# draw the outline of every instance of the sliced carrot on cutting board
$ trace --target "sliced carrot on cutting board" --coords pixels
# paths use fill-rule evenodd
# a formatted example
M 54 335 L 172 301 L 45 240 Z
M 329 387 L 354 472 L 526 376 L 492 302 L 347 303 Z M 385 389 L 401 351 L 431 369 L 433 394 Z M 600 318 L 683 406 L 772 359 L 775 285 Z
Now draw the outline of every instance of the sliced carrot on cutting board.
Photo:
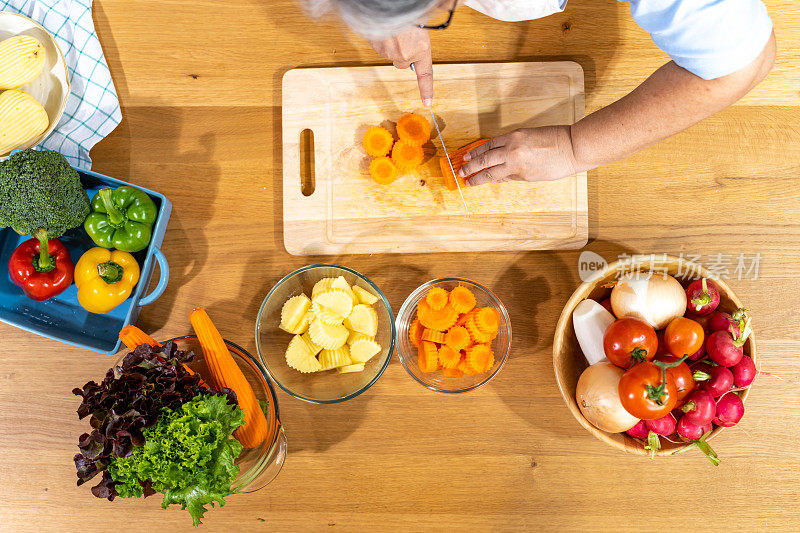
M 394 146 L 392 150 L 391 159 L 400 171 L 405 172 L 413 171 L 419 167 L 423 161 L 424 157 L 424 152 L 422 147 L 417 145 L 412 144 L 407 141 L 399 140 Z
M 427 142 L 430 138 L 431 130 L 431 126 L 428 120 L 423 116 L 413 113 L 409 113 L 401 117 L 397 123 L 397 134 L 400 139 L 419 146 Z
M 397 168 L 390 158 L 386 157 L 378 157 L 371 162 L 369 168 L 370 175 L 376 183 L 383 185 L 388 185 L 395 181 L 399 175 L 399 172 Z
M 364 136 L 363 145 L 366 152 L 373 157 L 378 157 L 387 155 L 390 151 L 394 142 L 394 140 L 390 132 L 384 128 L 379 126 L 375 126 L 368 129 Z

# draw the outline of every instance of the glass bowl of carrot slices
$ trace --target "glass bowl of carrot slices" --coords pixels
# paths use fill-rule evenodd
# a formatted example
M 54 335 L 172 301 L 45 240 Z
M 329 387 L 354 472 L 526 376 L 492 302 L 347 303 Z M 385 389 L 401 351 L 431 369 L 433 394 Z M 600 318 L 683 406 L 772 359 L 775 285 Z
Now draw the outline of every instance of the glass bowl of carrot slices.
M 508 312 L 500 300 L 487 288 L 470 280 L 458 278 L 443 278 L 427 282 L 412 292 L 402 305 L 396 320 L 398 354 L 401 362 L 410 375 L 421 384 L 434 391 L 444 393 L 458 393 L 473 390 L 487 383 L 500 371 L 506 360 L 510 349 L 512 333 Z

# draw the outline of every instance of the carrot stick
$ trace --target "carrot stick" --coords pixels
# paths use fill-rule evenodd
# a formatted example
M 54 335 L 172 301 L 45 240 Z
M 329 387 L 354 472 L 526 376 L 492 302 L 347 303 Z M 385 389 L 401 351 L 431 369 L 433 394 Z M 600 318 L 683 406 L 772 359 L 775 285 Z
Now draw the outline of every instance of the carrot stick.
M 231 355 L 224 340 L 207 313 L 203 308 L 199 307 L 194 309 L 190 315 L 190 320 L 202 348 L 205 359 L 218 388 L 230 388 L 236 393 L 239 404 L 244 412 L 245 424 L 234 432 L 234 436 L 247 448 L 256 447 L 266 439 L 268 434 L 268 424 L 250 384 Z
M 154 347 L 162 345 L 156 341 L 151 337 L 139 328 L 133 325 L 127 325 L 119 332 L 119 338 L 129 350 L 134 350 L 138 345 L 146 344 Z

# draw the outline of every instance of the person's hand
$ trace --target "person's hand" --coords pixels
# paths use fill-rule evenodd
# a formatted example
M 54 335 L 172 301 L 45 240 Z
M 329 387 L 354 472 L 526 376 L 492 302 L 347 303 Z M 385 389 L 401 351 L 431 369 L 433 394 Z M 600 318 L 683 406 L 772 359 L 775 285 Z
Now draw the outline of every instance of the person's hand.
M 470 186 L 514 180 L 527 181 L 536 181 L 553 180 L 568 176 L 582 170 L 574 157 L 569 126 L 551 126 L 545 127 L 519 129 L 495 138 L 464 155 L 465 163 L 459 171 L 459 176 L 463 177 L 475 174 L 467 182 Z
M 383 41 L 370 41 L 371 46 L 382 56 L 392 61 L 395 67 L 399 69 L 408 69 L 413 63 L 417 78 L 421 99 L 426 107 L 431 107 L 433 96 L 433 80 L 431 46 L 428 31 L 420 28 L 412 28 Z

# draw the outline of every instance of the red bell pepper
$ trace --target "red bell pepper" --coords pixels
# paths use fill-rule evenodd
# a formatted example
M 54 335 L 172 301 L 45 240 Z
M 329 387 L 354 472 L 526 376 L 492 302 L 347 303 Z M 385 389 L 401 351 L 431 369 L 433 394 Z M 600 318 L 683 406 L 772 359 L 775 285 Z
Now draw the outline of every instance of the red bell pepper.
M 60 294 L 70 286 L 73 280 L 74 267 L 68 251 L 62 243 L 56 239 L 48 240 L 45 231 L 38 231 L 35 238 L 28 240 L 19 245 L 12 254 L 9 261 L 9 273 L 12 282 L 21 287 L 26 296 L 34 300 L 43 301 Z

